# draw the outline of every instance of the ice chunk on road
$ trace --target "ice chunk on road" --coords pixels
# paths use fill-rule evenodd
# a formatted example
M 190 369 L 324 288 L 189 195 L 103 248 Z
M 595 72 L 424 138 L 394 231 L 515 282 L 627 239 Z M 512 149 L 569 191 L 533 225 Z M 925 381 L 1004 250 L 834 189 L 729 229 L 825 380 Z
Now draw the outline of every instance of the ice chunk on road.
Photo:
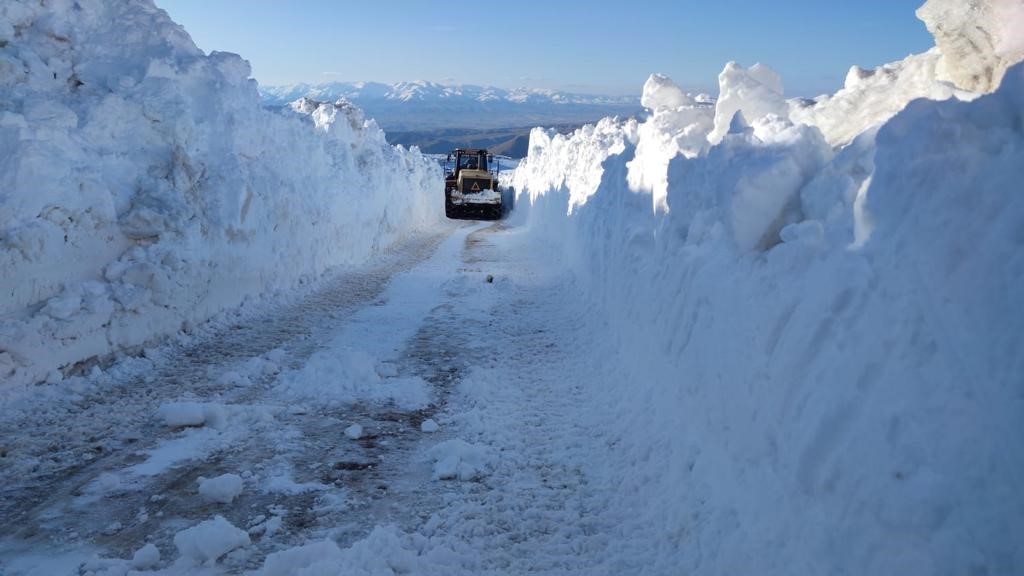
M 421 423 L 420 427 L 421 431 L 427 433 L 431 433 L 435 432 L 439 430 L 439 425 L 432 419 L 427 419 Z
M 378 375 L 383 378 L 396 378 L 399 374 L 398 367 L 392 362 L 382 362 L 377 365 L 376 371 Z
M 110 473 L 102 473 L 95 482 L 95 486 L 99 492 L 106 494 L 113 493 L 121 488 L 121 480 L 118 475 Z
M 325 490 L 330 488 L 330 486 L 316 482 L 297 482 L 292 476 L 291 470 L 286 469 L 282 469 L 274 472 L 265 479 L 262 484 L 262 489 L 265 493 L 272 494 L 277 494 L 294 495 Z
M 154 544 L 150 543 L 135 552 L 130 563 L 131 568 L 138 570 L 142 570 L 155 568 L 159 563 L 161 558 L 159 550 Z
M 209 479 L 202 477 L 198 479 L 199 486 L 198 490 L 201 496 L 208 500 L 225 504 L 229 504 L 242 492 L 243 486 L 243 480 L 239 475 L 233 474 L 222 474 L 224 475 Z
M 174 538 L 174 543 L 183 558 L 193 559 L 197 564 L 217 559 L 236 548 L 250 545 L 249 535 L 244 531 L 234 526 L 220 515 L 177 533 Z
M 353 424 L 345 429 L 344 434 L 349 438 L 355 440 L 361 438 L 363 433 L 363 429 L 361 425 L 357 424 Z
M 314 401 L 320 405 L 338 405 L 361 401 L 392 402 L 403 408 L 416 409 L 426 406 L 430 401 L 429 385 L 420 377 L 397 377 L 398 371 L 396 366 L 378 362 L 376 358 L 364 351 L 342 346 L 328 349 L 313 355 L 300 369 L 285 372 L 278 380 L 275 390 L 290 402 Z
M 453 439 L 441 443 L 430 450 L 430 457 L 434 460 L 433 471 L 433 480 L 455 479 L 463 481 L 473 480 L 482 476 L 491 458 L 490 450 L 486 446 L 467 443 L 460 439 Z
M 208 425 L 215 428 L 222 426 L 225 421 L 224 405 L 192 402 L 172 402 L 162 404 L 157 411 L 158 416 L 163 419 L 165 424 L 170 427 L 195 427 Z

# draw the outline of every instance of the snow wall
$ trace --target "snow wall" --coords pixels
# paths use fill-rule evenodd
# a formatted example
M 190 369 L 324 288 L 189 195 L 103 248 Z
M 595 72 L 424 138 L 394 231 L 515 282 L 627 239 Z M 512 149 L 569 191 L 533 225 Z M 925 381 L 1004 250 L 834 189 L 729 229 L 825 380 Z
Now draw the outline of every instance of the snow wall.
M 649 79 L 642 99 L 651 116 L 642 123 L 609 119 L 566 136 L 535 129 L 528 156 L 515 173 L 519 218 L 543 251 L 562 245 L 563 257 L 619 342 L 632 379 L 614 387 L 591 389 L 591 398 L 621 416 L 594 422 L 595 430 L 610 430 L 604 480 L 622 500 L 624 541 L 649 538 L 657 551 L 647 573 L 742 574 L 1008 574 L 1024 572 L 1024 445 L 1024 63 L 998 72 L 1002 86 L 984 96 L 944 82 L 939 48 L 875 70 L 852 69 L 844 90 L 812 102 L 783 100 L 780 78 L 766 67 L 725 66 L 717 105 L 688 95 L 661 75 Z
M 57 368 L 176 331 L 253 296 L 288 288 L 331 267 L 359 262 L 409 234 L 436 225 L 443 218 L 432 196 L 441 186 L 440 169 L 417 152 L 389 146 L 378 126 L 349 104 L 302 101 L 280 114 L 262 109 L 248 63 L 234 54 L 199 51 L 185 31 L 149 0 L 38 1 L 6 0 L 0 10 L 0 393 L 56 374 Z

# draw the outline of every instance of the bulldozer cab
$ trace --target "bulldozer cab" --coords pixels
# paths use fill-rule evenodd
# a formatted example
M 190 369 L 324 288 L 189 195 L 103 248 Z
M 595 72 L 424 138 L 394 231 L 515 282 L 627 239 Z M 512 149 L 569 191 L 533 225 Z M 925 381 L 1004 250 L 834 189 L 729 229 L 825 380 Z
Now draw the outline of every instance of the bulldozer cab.
M 486 157 L 482 155 L 463 154 L 459 160 L 459 166 L 461 169 L 486 170 Z
M 489 162 L 490 156 L 485 150 L 473 149 L 456 149 L 452 154 L 454 154 L 454 166 L 453 175 L 457 177 L 459 172 L 463 170 L 478 170 L 486 172 L 489 170 Z M 449 161 L 453 158 L 450 153 Z

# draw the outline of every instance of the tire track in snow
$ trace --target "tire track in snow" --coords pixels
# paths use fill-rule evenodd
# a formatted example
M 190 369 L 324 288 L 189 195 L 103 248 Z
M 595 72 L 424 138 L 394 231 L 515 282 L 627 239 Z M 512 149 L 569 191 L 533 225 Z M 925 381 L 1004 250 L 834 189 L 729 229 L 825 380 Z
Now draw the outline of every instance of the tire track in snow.
M 600 366 L 589 365 L 574 349 L 596 345 L 587 334 L 579 305 L 569 303 L 574 293 L 569 275 L 522 245 L 508 244 L 511 231 L 500 226 L 475 231 L 468 239 L 465 260 L 471 278 L 451 302 L 464 341 L 471 342 L 468 365 L 457 380 L 441 418 L 451 424 L 450 435 L 491 447 L 493 458 L 489 471 L 476 482 L 442 482 L 445 504 L 419 532 L 436 544 L 456 551 L 467 573 L 522 574 L 602 574 L 602 552 L 606 547 L 609 528 L 601 511 L 607 507 L 607 491 L 589 483 L 586 467 L 604 447 L 601 431 L 593 429 L 583 414 L 586 404 L 583 383 L 590 379 L 605 377 Z M 453 338 L 442 331 L 435 338 L 441 342 Z M 487 274 L 493 276 L 493 285 L 485 281 Z

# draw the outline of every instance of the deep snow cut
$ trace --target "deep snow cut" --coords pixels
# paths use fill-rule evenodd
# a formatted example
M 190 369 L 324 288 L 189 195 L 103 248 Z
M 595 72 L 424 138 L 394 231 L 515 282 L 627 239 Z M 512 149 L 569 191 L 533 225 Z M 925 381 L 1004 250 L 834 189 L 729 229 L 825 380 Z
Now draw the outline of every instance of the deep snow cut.
M 497 253 L 457 232 L 436 253 L 441 260 L 394 279 L 377 306 L 361 308 L 336 338 L 290 365 L 283 350 L 262 351 L 211 380 L 201 399 L 151 400 L 160 441 L 134 453 L 125 466 L 88 479 L 95 467 L 64 465 L 76 480 L 75 508 L 122 495 L 187 463 L 203 463 L 267 432 L 280 443 L 303 435 L 279 424 L 316 406 L 333 411 L 366 401 L 413 411 L 432 402 L 429 381 L 399 371 L 400 350 L 425 327 L 438 329 L 428 357 L 440 356 L 468 333 L 491 358 L 461 377 L 449 413 L 406 430 L 423 443 L 421 474 L 446 490 L 466 490 L 433 515 L 409 514 L 415 530 L 379 525 L 344 550 L 334 539 L 295 542 L 289 511 L 275 506 L 242 524 L 216 514 L 253 496 L 329 496 L 319 505 L 338 506 L 329 477 L 278 454 L 260 472 L 219 470 L 184 486 L 204 517 L 174 529 L 172 550 L 132 546 L 106 573 L 165 566 L 170 573 L 233 569 L 261 542 L 297 547 L 268 554 L 261 573 L 455 573 L 487 553 L 501 569 L 510 552 L 536 557 L 549 572 L 570 572 L 574 554 L 610 571 L 662 574 L 1014 574 L 1024 566 L 1020 381 L 1024 373 L 1023 204 L 1018 192 L 1024 175 L 1024 64 L 1014 66 L 1016 2 L 972 3 L 973 11 L 932 0 L 935 30 L 971 30 L 995 41 L 945 49 L 942 31 L 932 51 L 872 70 L 852 68 L 843 91 L 809 101 L 786 101 L 783 80 L 766 66 L 726 65 L 717 98 L 689 94 L 661 75 L 645 85 L 646 122 L 605 119 L 568 137 L 538 130 L 513 180 L 523 197 L 519 216 L 537 251 L 515 253 L 572 269 L 573 282 L 506 293 Z M 166 333 L 254 295 L 362 258 L 436 219 L 437 170 L 416 154 L 386 146 L 378 129 L 349 104 L 300 101 L 280 115 L 259 110 L 245 62 L 227 54 L 202 55 L 180 29 L 148 3 L 97 3 L 81 14 L 54 4 L 8 2 L 0 10 L 3 257 L 3 375 L 7 383 L 61 375 L 50 368 Z M 310 463 L 325 464 L 325 447 L 360 448 L 386 422 L 346 416 L 319 420 L 325 436 L 309 436 Z M 457 329 L 443 326 L 445 294 L 462 292 Z M 276 406 L 240 404 L 256 380 Z M 263 458 L 272 444 L 250 441 L 248 448 Z M 99 558 L 73 569 L 103 573 Z M 526 287 L 538 280 L 523 270 L 515 282 Z M 238 388 L 233 401 L 205 396 Z M 48 465 L 60 452 L 18 466 Z
M 590 391 L 621 409 L 621 419 L 593 425 L 612 427 L 616 441 L 604 475 L 622 492 L 622 510 L 635 511 L 628 526 L 675 552 L 650 560 L 652 573 L 913 573 L 1016 572 L 1023 566 L 1024 500 L 1013 487 L 1024 470 L 1020 447 L 1024 332 L 1024 262 L 1020 258 L 1024 211 L 1019 184 L 1024 178 L 1024 63 L 1006 69 L 1007 60 L 945 52 L 941 35 L 936 49 L 872 71 L 853 68 L 843 91 L 811 101 L 785 101 L 781 79 L 765 67 L 725 66 L 713 115 L 663 77 L 651 77 L 643 98 L 652 115 L 645 123 L 607 119 L 567 137 L 535 129 L 528 155 L 511 178 L 521 195 L 519 217 L 541 247 L 563 246 L 563 257 L 618 338 L 632 381 Z M 963 11 L 933 0 L 920 13 L 946 13 L 953 20 L 929 22 L 930 28 L 975 28 L 998 38 L 988 13 L 1020 4 L 995 2 L 983 10 Z M 992 94 L 979 94 L 986 85 L 955 78 L 1003 78 Z
M 62 376 L 56 369 L 186 328 L 250 297 L 291 287 L 334 266 L 358 263 L 400 239 L 441 221 L 440 211 L 430 197 L 441 185 L 439 168 L 417 152 L 389 146 L 377 125 L 350 104 L 304 101 L 278 114 L 263 109 L 247 62 L 233 54 L 199 51 L 184 30 L 150 2 L 42 3 L 30 0 L 13 0 L 0 7 L 0 294 L 0 389 Z

